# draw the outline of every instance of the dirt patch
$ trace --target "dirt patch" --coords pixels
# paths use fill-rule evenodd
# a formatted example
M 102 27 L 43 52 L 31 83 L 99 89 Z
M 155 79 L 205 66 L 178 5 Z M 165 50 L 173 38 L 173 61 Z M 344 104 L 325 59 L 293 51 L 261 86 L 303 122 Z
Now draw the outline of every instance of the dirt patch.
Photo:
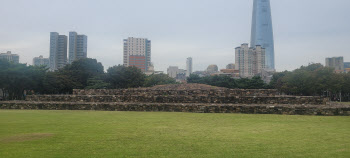
M 22 142 L 36 140 L 42 139 L 50 137 L 51 137 L 55 134 L 49 133 L 32 133 L 30 134 L 24 134 L 13 136 L 2 138 L 1 137 L 0 142 L 5 143 L 18 142 Z

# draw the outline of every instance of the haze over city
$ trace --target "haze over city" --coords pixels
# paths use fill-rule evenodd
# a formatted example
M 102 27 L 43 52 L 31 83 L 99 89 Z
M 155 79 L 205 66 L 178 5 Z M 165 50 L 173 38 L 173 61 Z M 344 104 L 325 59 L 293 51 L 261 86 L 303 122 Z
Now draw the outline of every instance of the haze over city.
M 152 41 L 152 61 L 156 70 L 165 71 L 171 65 L 186 68 L 186 57 L 192 57 L 194 71 L 203 70 L 210 64 L 216 64 L 222 69 L 229 63 L 235 63 L 235 53 L 234 48 L 244 43 L 250 43 L 252 8 L 253 0 L 228 1 L 230 0 L 201 1 L 197 0 L 187 1 L 182 0 L 174 1 L 155 0 L 145 1 L 138 0 L 122 1 L 105 0 L 101 1 L 65 0 L 56 1 L 34 0 L 29 1 L 21 0 L 0 0 L 4 5 L 0 10 L 2 17 L 2 25 L 0 25 L 0 52 L 10 51 L 20 55 L 20 62 L 32 64 L 32 58 L 41 55 L 49 57 L 50 32 L 57 32 L 68 35 L 69 31 L 76 31 L 89 37 L 88 44 L 88 57 L 97 59 L 107 68 L 114 65 L 123 64 L 123 39 L 130 37 L 138 37 L 147 38 Z M 349 62 L 350 54 L 347 47 L 350 40 L 350 23 L 346 15 L 350 15 L 350 1 L 346 0 L 321 1 L 313 0 L 304 1 L 300 0 L 289 1 L 280 0 L 271 0 L 271 4 L 275 43 L 275 59 L 277 71 L 292 70 L 308 63 L 324 63 L 325 57 L 338 56 L 343 56 Z

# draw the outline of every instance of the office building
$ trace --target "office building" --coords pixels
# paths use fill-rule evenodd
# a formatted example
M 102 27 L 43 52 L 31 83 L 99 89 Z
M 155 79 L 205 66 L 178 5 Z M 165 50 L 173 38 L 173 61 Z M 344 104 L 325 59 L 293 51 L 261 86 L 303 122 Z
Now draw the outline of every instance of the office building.
M 227 69 L 235 69 L 235 64 L 231 63 L 227 65 L 226 68 Z
M 4 59 L 10 62 L 15 63 L 19 63 L 19 55 L 15 54 L 11 54 L 13 53 L 11 51 L 7 51 L 7 53 L 0 53 L 0 59 Z
M 149 67 L 151 64 L 151 41 L 145 38 L 137 38 L 129 37 L 128 39 L 124 39 L 124 43 L 123 64 L 125 66 L 134 66 L 142 70 L 143 72 L 147 72 Z
M 344 72 L 345 68 L 344 70 L 344 61 L 343 57 L 332 57 L 330 58 L 326 58 L 326 67 L 330 67 L 335 69 L 336 72 Z
M 266 68 L 269 69 L 275 69 L 275 59 L 274 46 L 273 29 L 272 24 L 271 11 L 270 0 L 254 0 L 253 7 L 252 27 L 251 30 L 251 46 L 254 46 L 259 45 L 263 48 L 265 48 L 265 53 Z
M 73 61 L 78 60 L 83 58 L 87 58 L 87 36 L 85 35 L 80 35 L 75 32 L 70 32 L 69 35 L 69 63 L 70 65 Z
M 50 65 L 49 58 L 45 58 L 42 56 L 37 57 L 33 58 L 33 65 L 36 66 L 44 66 L 48 68 L 50 67 Z
M 67 63 L 67 36 L 63 35 L 60 35 L 56 32 L 51 32 L 50 35 L 50 70 L 53 71 L 63 68 Z
M 241 47 L 237 47 L 235 50 L 235 68 L 239 71 L 240 77 L 245 78 L 249 78 L 259 74 L 264 68 L 265 70 L 265 49 L 258 45 L 258 46 L 253 47 L 249 48 L 248 44 L 242 44 Z
M 187 57 L 186 66 L 186 77 L 188 77 L 192 74 L 193 70 L 193 66 L 192 59 L 190 56 L 188 59 Z

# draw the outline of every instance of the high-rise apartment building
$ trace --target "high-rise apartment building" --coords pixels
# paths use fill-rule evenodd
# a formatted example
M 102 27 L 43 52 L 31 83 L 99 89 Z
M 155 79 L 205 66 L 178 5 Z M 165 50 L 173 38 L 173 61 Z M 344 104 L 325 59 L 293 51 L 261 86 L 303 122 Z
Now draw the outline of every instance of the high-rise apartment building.
M 46 66 L 48 69 L 50 66 L 49 58 L 45 58 L 42 56 L 37 57 L 33 58 L 33 65 L 36 66 Z
M 335 71 L 336 71 L 340 72 L 345 70 L 344 67 L 344 61 L 343 57 L 334 57 L 330 58 L 326 58 L 326 67 L 331 67 L 335 69 Z
M 144 72 L 148 71 L 148 68 L 151 64 L 151 41 L 145 38 L 137 38 L 129 37 L 128 39 L 124 39 L 124 43 L 123 64 L 125 66 L 134 66 L 141 69 Z
M 249 48 L 248 44 L 242 44 L 241 47 L 237 47 L 235 50 L 235 68 L 239 71 L 240 77 L 246 78 L 248 77 L 252 77 L 259 74 L 264 68 L 265 70 L 265 49 L 258 45 L 254 47 Z
M 57 70 L 64 67 L 67 63 L 67 36 L 63 35 L 60 35 L 56 32 L 51 32 L 50 35 L 50 70 L 53 71 Z
M 10 62 L 17 63 L 19 63 L 19 55 L 15 54 L 12 54 L 11 51 L 7 51 L 7 53 L 0 53 L 0 59 L 4 59 Z
M 70 32 L 69 35 L 69 63 L 71 64 L 73 61 L 78 60 L 83 58 L 87 58 L 87 36 L 85 35 L 80 35 L 76 33 L 78 32 Z
M 188 59 L 187 57 L 186 66 L 186 77 L 188 77 L 192 74 L 193 70 L 193 66 L 192 59 L 190 56 Z
M 254 0 L 253 9 L 252 25 L 251 32 L 251 46 L 254 46 L 259 45 L 263 48 L 265 48 L 266 56 L 265 55 L 266 67 L 268 69 L 275 69 L 275 59 L 274 46 L 273 29 L 272 24 L 271 11 L 270 0 Z

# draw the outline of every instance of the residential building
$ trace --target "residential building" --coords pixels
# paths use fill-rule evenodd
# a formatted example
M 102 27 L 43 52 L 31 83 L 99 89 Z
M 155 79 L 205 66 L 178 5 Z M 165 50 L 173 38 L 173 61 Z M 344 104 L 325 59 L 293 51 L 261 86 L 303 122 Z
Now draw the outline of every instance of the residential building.
M 345 71 L 346 73 L 350 73 L 350 68 L 346 68 Z
M 332 57 L 330 58 L 326 58 L 326 67 L 330 67 L 335 69 L 336 72 L 344 72 L 345 68 L 344 70 L 344 61 L 343 57 Z
M 50 70 L 53 71 L 63 68 L 67 63 L 67 40 L 68 40 L 67 36 L 63 35 L 60 35 L 56 32 L 51 32 L 50 35 Z
M 179 68 L 176 66 L 169 66 L 168 70 L 167 68 L 167 73 L 169 77 L 173 78 L 177 78 L 176 77 L 179 72 Z
M 17 63 L 19 63 L 19 55 L 15 54 L 11 54 L 13 53 L 11 51 L 7 51 L 7 53 L 0 53 L 0 59 L 4 59 L 10 62 Z
M 199 75 L 197 76 L 202 77 L 209 76 L 210 74 L 209 75 L 207 71 L 196 71 L 191 74 Z
M 218 72 L 210 75 L 226 76 L 228 76 L 234 78 L 239 78 L 239 70 L 231 69 L 221 69 L 220 72 Z
M 273 77 L 273 76 L 276 72 L 275 70 L 267 69 L 262 69 L 261 73 L 259 74 L 262 80 L 266 83 L 270 83 Z
M 50 67 L 50 65 L 49 58 L 45 58 L 42 56 L 37 57 L 33 58 L 33 65 L 36 66 L 44 66 L 48 68 Z
M 208 66 L 206 71 L 210 74 L 218 72 L 218 66 L 216 65 L 210 65 Z
M 235 69 L 235 64 L 231 63 L 227 65 L 226 68 L 227 69 Z
M 78 60 L 83 58 L 87 58 L 87 36 L 85 35 L 80 35 L 76 33 L 78 32 L 70 32 L 69 35 L 69 63 L 70 65 L 73 61 Z
M 186 66 L 186 71 L 187 69 L 186 73 L 186 77 L 188 77 L 192 74 L 193 70 L 193 66 L 192 59 L 190 56 L 188 59 L 187 57 Z
M 265 49 L 258 45 L 254 47 L 249 48 L 248 44 L 242 44 L 241 47 L 237 47 L 235 50 L 235 68 L 239 71 L 240 77 L 245 78 L 249 78 L 259 74 L 264 68 L 265 70 Z
M 134 66 L 141 69 L 143 72 L 147 72 L 149 67 L 151 64 L 151 41 L 146 38 L 137 38 L 129 37 L 128 39 L 124 39 L 124 43 L 123 64 L 125 66 Z
M 175 78 L 177 82 L 182 82 L 180 83 L 186 82 L 187 76 L 186 78 L 186 73 L 187 71 L 183 69 L 179 69 L 178 74 L 177 72 L 176 78 Z
M 186 80 L 186 70 L 182 69 L 180 69 L 176 66 L 169 66 L 168 70 L 167 68 L 167 73 L 169 77 L 176 79 L 176 81 L 181 82 L 182 82 Z
M 350 68 L 350 62 L 344 62 L 344 66 L 345 70 L 346 68 Z
M 254 0 L 253 5 L 253 15 L 252 19 L 251 38 L 251 46 L 255 46 L 259 45 L 263 48 L 265 48 L 265 54 L 266 68 L 269 69 L 275 69 L 275 58 L 274 47 L 273 28 L 272 24 L 271 11 L 270 0 Z
M 160 74 L 164 74 L 164 72 L 162 71 L 155 71 L 153 64 L 152 62 L 148 68 L 148 69 L 149 70 L 144 73 L 148 76 L 151 75 L 155 74 L 153 75 Z

